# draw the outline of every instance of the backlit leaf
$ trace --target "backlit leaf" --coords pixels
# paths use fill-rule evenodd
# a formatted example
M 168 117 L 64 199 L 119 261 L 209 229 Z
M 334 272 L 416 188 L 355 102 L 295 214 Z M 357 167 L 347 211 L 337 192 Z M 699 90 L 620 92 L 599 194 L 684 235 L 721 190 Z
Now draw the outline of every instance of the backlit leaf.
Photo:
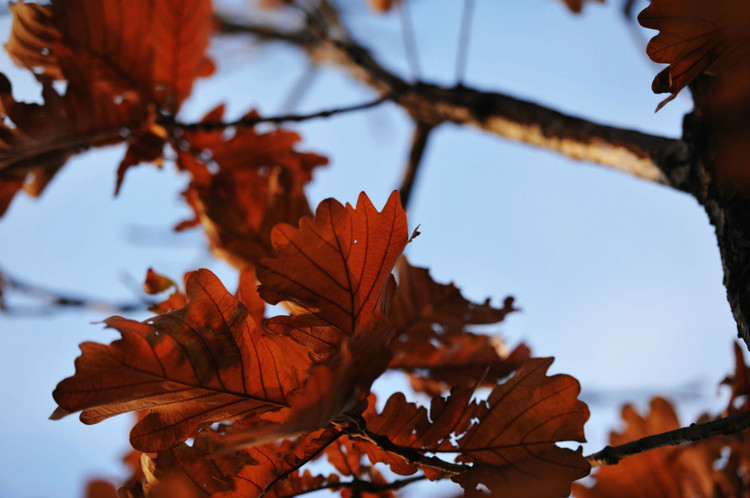
M 584 441 L 583 425 L 588 417 L 588 409 L 584 403 L 576 399 L 580 388 L 577 380 L 565 375 L 545 376 L 552 359 L 530 359 L 522 365 L 512 378 L 492 390 L 487 401 L 472 400 L 473 389 L 455 387 L 447 399 L 440 396 L 433 398 L 428 418 L 426 410 L 409 403 L 400 394 L 392 395 L 381 414 L 370 411 L 364 413 L 368 429 L 375 433 L 387 436 L 394 444 L 422 452 L 439 453 L 458 453 L 457 462 L 473 464 L 452 479 L 463 486 L 468 496 L 480 495 L 476 485 L 483 484 L 495 495 L 507 497 L 564 497 L 569 494 L 571 482 L 588 474 L 589 465 L 580 452 L 559 447 L 555 443 L 563 441 Z
M 105 322 L 120 332 L 123 338 L 107 346 L 90 342 L 80 345 L 83 353 L 76 362 L 76 375 L 60 382 L 53 395 L 60 406 L 52 418 L 57 418 L 82 409 L 81 420 L 89 425 L 124 412 L 149 408 L 151 412 L 131 430 L 131 444 L 141 451 L 153 452 L 172 447 L 189 437 L 200 427 L 215 422 L 235 419 L 279 409 L 287 405 L 289 394 L 301 385 L 300 374 L 309 368 L 309 363 L 299 348 L 285 338 L 269 336 L 259 330 L 244 306 L 226 291 L 216 277 L 205 269 L 190 273 L 186 281 L 187 304 L 184 308 L 157 316 L 142 323 L 114 316 Z
M 208 45 L 212 22 L 211 0 L 130 0 L 126 2 L 114 0 L 85 0 L 63 1 L 58 0 L 49 5 L 28 4 L 20 2 L 11 7 L 15 20 L 6 49 L 16 62 L 31 69 L 41 68 L 46 76 L 56 79 L 69 79 L 73 85 L 81 84 L 81 79 L 68 73 L 67 66 L 74 60 L 88 68 L 88 73 L 80 77 L 98 81 L 101 85 L 116 84 L 118 89 L 127 88 L 137 92 L 145 100 L 151 100 L 172 113 L 176 112 L 182 102 L 190 93 L 193 81 L 209 72 L 211 65 L 205 54 Z
M 332 353 L 344 339 L 373 327 L 372 322 L 382 320 L 380 313 L 382 309 L 381 295 L 390 277 L 393 266 L 407 243 L 408 233 L 405 213 L 400 203 L 398 193 L 394 191 L 381 212 L 377 211 L 364 193 L 360 194 L 356 209 L 348 204 L 344 206 L 332 199 L 325 200 L 319 206 L 314 219 L 302 218 L 298 228 L 284 224 L 276 226 L 272 233 L 272 240 L 277 252 L 277 257 L 262 260 L 256 272 L 261 283 L 259 292 L 266 301 L 275 304 L 283 301 L 293 306 L 295 316 L 288 318 L 281 317 L 270 319 L 267 325 L 270 330 L 288 335 L 314 352 L 324 355 Z
M 403 256 L 397 264 L 399 284 L 393 301 L 393 313 L 398 335 L 392 345 L 394 356 L 391 367 L 410 372 L 413 388 L 435 395 L 443 391 L 445 386 L 457 385 L 472 386 L 482 378 L 485 385 L 493 385 L 519 367 L 531 355 L 527 346 L 521 345 L 511 351 L 500 338 L 471 332 L 472 326 L 500 323 L 507 314 L 517 310 L 513 306 L 513 297 L 506 298 L 502 308 L 495 308 L 487 302 L 480 304 L 473 303 L 464 298 L 454 284 L 440 284 L 433 281 L 427 269 L 411 266 Z
M 203 223 L 213 252 L 240 269 L 248 268 L 264 257 L 272 255 L 271 230 L 278 223 L 297 223 L 300 218 L 311 214 L 303 188 L 311 178 L 313 168 L 327 163 L 326 158 L 315 154 L 298 152 L 295 147 L 301 138 L 295 133 L 283 129 L 259 134 L 252 126 L 235 129 L 235 134 L 228 139 L 223 131 L 185 132 L 183 147 L 178 150 L 178 165 L 192 174 L 192 180 L 184 195 L 195 213 L 195 220 L 181 224 L 179 229 Z M 223 116 L 223 105 L 207 114 L 204 120 L 212 121 L 221 120 Z M 217 167 L 218 171 L 210 172 L 207 166 L 209 162 Z M 258 115 L 250 112 L 249 117 Z
M 748 64 L 750 56 L 750 4 L 744 0 L 652 0 L 650 5 L 638 15 L 640 25 L 660 32 L 648 43 L 647 52 L 650 58 L 656 62 L 670 64 L 653 80 L 653 92 L 676 94 L 702 73 L 720 74 L 739 64 Z

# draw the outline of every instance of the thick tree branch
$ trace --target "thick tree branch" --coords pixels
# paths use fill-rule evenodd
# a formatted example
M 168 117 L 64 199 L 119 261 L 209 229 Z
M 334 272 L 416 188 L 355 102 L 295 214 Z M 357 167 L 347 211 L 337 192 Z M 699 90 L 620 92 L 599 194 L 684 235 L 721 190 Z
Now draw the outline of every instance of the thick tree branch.
M 697 441 L 719 435 L 727 435 L 735 433 L 750 427 L 750 412 L 745 412 L 737 415 L 699 424 L 691 424 L 690 426 L 663 433 L 650 436 L 615 447 L 608 446 L 596 453 L 585 457 L 592 466 L 611 465 L 617 464 L 623 458 L 658 448 L 677 445 L 688 442 Z
M 681 141 L 647 134 L 631 130 L 598 124 L 591 121 L 564 114 L 547 107 L 499 93 L 481 91 L 461 86 L 451 88 L 422 83 L 410 84 L 378 63 L 365 48 L 347 38 L 342 40 L 332 38 L 320 27 L 313 24 L 294 33 L 279 31 L 277 36 L 272 28 L 218 19 L 219 29 L 225 32 L 243 32 L 270 39 L 291 43 L 307 51 L 313 60 L 320 63 L 330 63 L 347 70 L 353 78 L 362 82 L 381 95 L 387 95 L 418 121 L 435 126 L 448 122 L 472 126 L 503 137 L 551 150 L 572 158 L 598 163 L 638 177 L 684 190 L 688 147 Z

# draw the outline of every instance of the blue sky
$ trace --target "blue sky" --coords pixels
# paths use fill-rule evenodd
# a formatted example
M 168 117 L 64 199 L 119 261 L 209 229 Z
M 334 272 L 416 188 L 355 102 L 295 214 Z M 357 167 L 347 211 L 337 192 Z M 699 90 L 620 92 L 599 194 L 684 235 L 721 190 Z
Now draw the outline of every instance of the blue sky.
M 406 250 L 413 264 L 430 267 L 437 281 L 455 281 L 470 298 L 498 302 L 511 293 L 523 311 L 510 317 L 497 329 L 512 345 L 525 340 L 538 356 L 556 356 L 553 370 L 577 376 L 591 405 L 587 452 L 599 450 L 624 401 L 645 404 L 647 392 L 680 395 L 684 416 L 718 407 L 715 384 L 732 369 L 731 341 L 737 333 L 724 294 L 720 261 L 713 232 L 701 207 L 691 197 L 592 165 L 575 161 L 469 129 L 446 125 L 433 133 L 409 213 L 410 227 L 420 224 L 422 234 Z M 115 172 L 123 147 L 107 147 L 74 157 L 38 201 L 20 196 L 0 221 L 0 268 L 22 279 L 55 289 L 113 301 L 132 301 L 148 266 L 176 278 L 197 267 L 210 267 L 232 288 L 236 277 L 230 268 L 210 256 L 200 230 L 175 235 L 170 228 L 190 215 L 178 196 L 187 181 L 168 164 L 162 171 L 146 165 L 129 171 L 119 198 L 113 198 Z M 643 53 L 646 30 L 635 36 L 612 5 L 589 5 L 582 16 L 574 16 L 554 0 L 477 0 L 465 84 L 507 93 L 601 122 L 673 137 L 679 136 L 682 114 L 690 109 L 690 99 L 683 95 L 655 115 L 653 110 L 661 98 L 650 93 L 650 81 L 659 69 Z M 123 476 L 118 458 L 127 451 L 127 433 L 132 420 L 126 416 L 86 427 L 73 416 L 54 422 L 46 420 L 55 407 L 50 393 L 58 381 L 71 374 L 80 341 L 110 342 L 115 336 L 94 323 L 112 314 L 102 309 L 38 316 L 0 316 L 0 398 L 5 408 L 0 414 L 4 452 L 0 452 L 0 497 L 77 497 L 87 476 Z M 305 123 L 295 127 L 305 137 L 302 148 L 330 156 L 331 165 L 318 171 L 308 193 L 314 205 L 328 196 L 353 203 L 363 189 L 379 207 L 398 184 L 408 147 L 411 122 L 399 109 L 390 104 L 359 113 Z M 218 66 L 216 77 L 200 82 L 184 111 L 184 119 L 196 119 L 220 102 L 228 102 L 232 116 L 256 107 L 264 114 L 277 114 L 306 63 L 303 54 L 241 38 L 216 40 L 211 49 Z M 454 62 L 461 1 L 421 0 L 411 6 L 423 79 L 449 85 L 454 83 Z M 396 15 L 372 16 L 360 0 L 345 2 L 352 31 L 389 67 L 408 75 Z M 296 111 L 305 112 L 371 100 L 371 93 L 336 70 L 321 69 Z M 38 87 L 1 54 L 0 69 L 11 77 L 16 99 L 38 100 Z M 0 36 L 7 39 L 9 16 L 0 16 Z

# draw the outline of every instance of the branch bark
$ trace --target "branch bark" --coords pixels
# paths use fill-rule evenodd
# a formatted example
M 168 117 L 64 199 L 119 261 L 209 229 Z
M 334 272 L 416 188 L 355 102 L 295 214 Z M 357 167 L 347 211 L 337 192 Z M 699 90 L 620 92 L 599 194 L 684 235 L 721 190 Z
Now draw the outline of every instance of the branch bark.
M 388 96 L 418 121 L 435 126 L 448 122 L 475 127 L 502 137 L 554 151 L 571 158 L 597 163 L 644 179 L 684 190 L 687 162 L 687 146 L 683 141 L 647 134 L 632 130 L 604 125 L 562 113 L 548 107 L 499 93 L 480 91 L 462 86 L 446 87 L 419 82 L 409 83 L 379 64 L 364 47 L 349 38 L 335 40 L 321 27 L 313 23 L 294 32 L 276 31 L 271 27 L 240 23 L 219 17 L 217 23 L 221 31 L 228 33 L 247 33 L 269 40 L 285 41 L 305 50 L 315 62 L 332 64 L 346 70 L 350 76 L 368 86 L 379 95 Z
M 630 456 L 666 446 L 673 446 L 688 442 L 697 441 L 719 435 L 727 435 L 735 433 L 750 427 L 750 412 L 745 412 L 740 414 L 700 424 L 695 424 L 671 431 L 646 437 L 615 447 L 608 446 L 598 452 L 586 457 L 592 467 L 604 465 L 614 465 L 624 458 Z

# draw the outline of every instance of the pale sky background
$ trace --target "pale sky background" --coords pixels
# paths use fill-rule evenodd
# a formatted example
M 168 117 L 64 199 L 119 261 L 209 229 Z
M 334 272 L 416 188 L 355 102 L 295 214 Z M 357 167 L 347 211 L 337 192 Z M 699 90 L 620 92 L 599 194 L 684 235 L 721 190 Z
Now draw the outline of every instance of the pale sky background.
M 701 411 L 720 409 L 716 383 L 732 369 L 732 341 L 737 333 L 725 297 L 719 256 L 712 228 L 698 203 L 685 194 L 469 129 L 445 125 L 432 135 L 409 214 L 410 228 L 420 224 L 422 234 L 406 250 L 413 264 L 430 267 L 437 282 L 455 281 L 471 299 L 499 302 L 511 293 L 522 310 L 495 329 L 513 345 L 525 340 L 537 356 L 556 356 L 553 371 L 573 374 L 581 383 L 592 413 L 587 429 L 586 454 L 602 448 L 624 401 L 634 401 L 644 407 L 650 393 L 677 396 L 684 423 Z M 0 222 L 0 268 L 21 279 L 70 294 L 133 302 L 148 266 L 179 280 L 185 271 L 208 266 L 232 289 L 236 282 L 233 270 L 210 256 L 200 229 L 175 235 L 170 228 L 190 215 L 178 196 L 188 180 L 171 167 L 142 166 L 129 171 L 119 198 L 113 198 L 115 170 L 125 150 L 120 146 L 95 150 L 72 159 L 38 201 L 20 195 Z M 679 136 L 682 116 L 691 106 L 689 96 L 681 96 L 657 114 L 652 111 L 661 99 L 649 90 L 658 68 L 644 54 L 645 29 L 637 37 L 620 17 L 619 4 L 587 6 L 583 15 L 575 16 L 554 0 L 477 0 L 465 84 L 478 88 L 501 91 L 597 121 L 672 137 Z M 126 451 L 131 416 L 120 416 L 94 426 L 83 426 L 75 415 L 56 422 L 46 420 L 56 406 L 50 394 L 57 382 L 72 374 L 81 341 L 111 342 L 116 335 L 93 323 L 112 314 L 107 309 L 26 315 L 0 315 L 0 424 L 2 435 L 0 498 L 72 498 L 81 496 L 86 478 L 124 476 L 119 459 Z M 410 120 L 396 107 L 389 104 L 368 111 L 297 125 L 304 139 L 301 148 L 329 156 L 332 164 L 318 171 L 308 193 L 313 206 L 328 196 L 353 203 L 363 189 L 379 208 L 399 182 L 411 132 Z M 248 37 L 216 39 L 210 48 L 219 68 L 216 77 L 200 82 L 182 117 L 195 120 L 220 102 L 228 102 L 232 117 L 254 107 L 268 115 L 277 113 L 307 64 L 304 55 L 277 45 L 261 45 Z M 416 0 L 411 6 L 424 80 L 454 84 L 454 60 L 462 1 L 453 0 Z M 346 18 L 353 31 L 387 65 L 408 76 L 397 17 L 370 15 L 363 0 L 348 0 Z M 373 94 L 335 70 L 322 69 L 296 111 L 305 112 L 370 101 Z M 40 98 L 33 79 L 0 54 L 0 69 L 10 77 L 17 100 Z M 0 38 L 6 40 L 10 22 L 7 11 L 0 16 Z M 13 299 L 15 306 L 36 304 Z

